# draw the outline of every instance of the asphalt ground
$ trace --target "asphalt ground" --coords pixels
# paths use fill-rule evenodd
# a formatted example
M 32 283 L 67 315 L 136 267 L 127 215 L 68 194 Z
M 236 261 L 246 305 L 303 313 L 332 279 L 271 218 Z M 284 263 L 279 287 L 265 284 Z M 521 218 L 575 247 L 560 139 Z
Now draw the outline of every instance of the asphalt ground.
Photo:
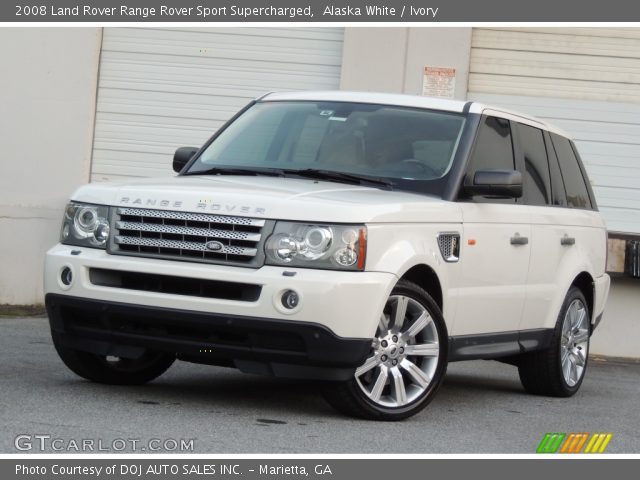
M 84 441 L 93 441 L 93 451 L 132 452 L 134 443 L 138 452 L 161 448 L 155 453 L 178 452 L 181 439 L 188 445 L 193 438 L 194 453 L 533 453 L 546 432 L 612 432 L 613 436 L 606 453 L 640 453 L 640 365 L 591 361 L 581 391 L 572 398 L 562 399 L 532 396 L 522 390 L 515 367 L 491 361 L 451 363 L 444 383 L 434 401 L 420 414 L 400 423 L 386 423 L 360 420 L 341 416 L 325 403 L 313 382 L 283 380 L 243 374 L 235 370 L 176 362 L 169 371 L 152 383 L 139 387 L 119 387 L 94 384 L 79 378 L 66 369 L 55 353 L 45 318 L 0 318 L 0 453 L 76 453 Z

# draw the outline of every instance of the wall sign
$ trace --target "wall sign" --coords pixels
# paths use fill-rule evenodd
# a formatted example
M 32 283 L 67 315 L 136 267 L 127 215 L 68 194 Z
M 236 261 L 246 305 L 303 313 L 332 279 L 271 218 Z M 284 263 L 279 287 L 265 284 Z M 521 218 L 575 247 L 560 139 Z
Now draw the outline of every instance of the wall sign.
M 455 68 L 435 67 L 425 66 L 423 72 L 423 77 L 422 96 L 428 96 L 446 98 L 454 98 L 455 88 L 455 82 L 456 72 Z

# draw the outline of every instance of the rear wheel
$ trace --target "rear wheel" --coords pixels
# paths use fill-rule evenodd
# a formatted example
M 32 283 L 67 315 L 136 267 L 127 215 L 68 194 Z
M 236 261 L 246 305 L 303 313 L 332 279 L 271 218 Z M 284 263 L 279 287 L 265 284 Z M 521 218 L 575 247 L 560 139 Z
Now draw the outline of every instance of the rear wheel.
M 355 372 L 354 377 L 349 381 L 331 384 L 324 394 L 330 404 L 343 413 L 368 419 L 385 420 L 400 420 L 416 414 L 430 402 L 440 385 L 446 371 L 447 335 L 443 317 L 437 304 L 425 290 L 410 282 L 401 279 L 393 290 L 386 303 L 380 319 L 376 335 L 372 340 L 372 347 L 368 358 Z
M 524 355 L 519 362 L 519 373 L 522 384 L 527 392 L 535 394 L 562 397 L 568 397 L 574 395 L 581 386 L 587 368 L 590 337 L 590 314 L 584 294 L 577 287 L 572 287 L 569 291 L 562 306 L 553 335 L 552 344 L 549 349 Z
M 138 385 L 146 383 L 163 374 L 175 361 L 175 355 L 160 352 L 146 351 L 136 358 L 125 358 L 110 356 L 104 356 L 71 349 L 64 345 L 58 333 L 52 332 L 53 343 L 59 356 L 69 369 L 81 377 L 99 383 L 118 385 Z

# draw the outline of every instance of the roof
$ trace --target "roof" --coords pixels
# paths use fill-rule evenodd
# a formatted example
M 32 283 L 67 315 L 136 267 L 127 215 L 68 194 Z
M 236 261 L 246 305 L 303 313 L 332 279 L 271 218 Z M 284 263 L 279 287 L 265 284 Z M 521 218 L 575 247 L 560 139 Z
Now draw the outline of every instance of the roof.
M 260 100 L 267 101 L 285 101 L 289 100 L 294 101 L 331 101 L 344 102 L 367 103 L 408 107 L 424 108 L 455 112 L 463 112 L 464 107 L 468 102 L 463 101 L 401 94 L 397 94 L 366 92 L 332 91 L 306 91 L 302 92 L 289 92 L 269 93 Z
M 564 137 L 573 138 L 569 134 L 555 126 L 533 116 L 516 112 L 496 106 L 490 106 L 477 102 L 437 98 L 413 95 L 369 92 L 335 91 L 301 91 L 297 92 L 285 92 L 269 93 L 259 98 L 260 101 L 308 101 L 370 103 L 386 105 L 447 111 L 461 113 L 465 111 L 472 113 L 485 113 L 523 123 L 552 132 Z

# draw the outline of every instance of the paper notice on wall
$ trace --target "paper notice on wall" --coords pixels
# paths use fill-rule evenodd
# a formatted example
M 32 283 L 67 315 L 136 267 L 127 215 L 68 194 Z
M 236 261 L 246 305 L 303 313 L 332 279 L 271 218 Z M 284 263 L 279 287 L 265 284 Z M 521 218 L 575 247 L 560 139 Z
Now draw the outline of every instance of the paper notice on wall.
M 455 68 L 437 67 L 424 66 L 423 79 L 422 96 L 428 96 L 446 98 L 454 98 L 455 88 L 455 82 L 456 72 Z

